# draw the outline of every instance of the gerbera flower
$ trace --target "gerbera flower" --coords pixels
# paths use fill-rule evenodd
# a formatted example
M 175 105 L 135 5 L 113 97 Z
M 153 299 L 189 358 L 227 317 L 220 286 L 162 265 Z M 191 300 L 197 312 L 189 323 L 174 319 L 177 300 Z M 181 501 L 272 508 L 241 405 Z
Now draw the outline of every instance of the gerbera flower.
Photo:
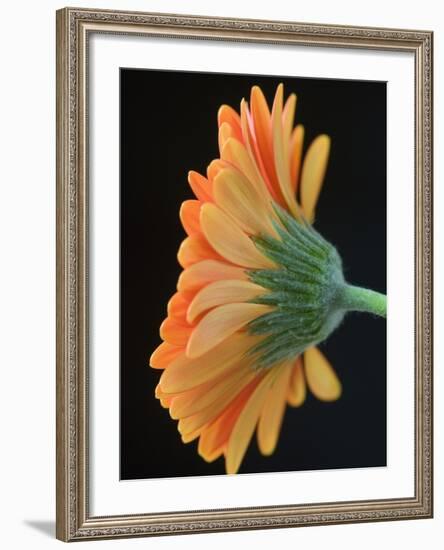
M 297 97 L 292 93 L 284 104 L 283 85 L 278 85 L 271 111 L 261 90 L 257 85 L 251 89 L 250 105 L 242 99 L 239 114 L 226 104 L 218 112 L 220 157 L 209 164 L 206 177 L 193 171 L 189 173 L 189 183 L 197 199 L 182 203 L 180 217 L 187 236 L 177 254 L 183 270 L 178 280 L 177 291 L 168 303 L 168 316 L 159 329 L 162 343 L 152 355 L 150 365 L 163 370 L 155 395 L 176 421 L 184 444 L 199 438 L 198 452 L 209 463 L 224 454 L 227 474 L 238 471 L 255 430 L 260 451 L 265 455 L 272 454 L 277 444 L 286 406 L 300 407 L 305 400 L 307 389 L 321 401 L 335 401 L 341 396 L 341 384 L 331 365 L 317 346 L 335 330 L 348 310 L 368 311 L 385 316 L 385 297 L 372 291 L 348 285 L 344 280 L 340 258 L 335 248 L 312 227 L 317 200 L 324 180 L 330 149 L 330 137 L 321 134 L 310 144 L 302 161 L 304 127 L 293 125 Z

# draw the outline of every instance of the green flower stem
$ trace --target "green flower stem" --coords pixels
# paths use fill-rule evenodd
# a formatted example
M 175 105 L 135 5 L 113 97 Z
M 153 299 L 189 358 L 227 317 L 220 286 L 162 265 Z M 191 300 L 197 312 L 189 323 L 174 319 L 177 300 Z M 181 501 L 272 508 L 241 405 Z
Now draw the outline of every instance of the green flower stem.
M 341 304 L 347 311 L 361 311 L 371 313 L 386 318 L 387 314 L 387 300 L 386 295 L 380 293 L 372 290 L 351 285 L 345 285 L 345 286 L 341 294 Z

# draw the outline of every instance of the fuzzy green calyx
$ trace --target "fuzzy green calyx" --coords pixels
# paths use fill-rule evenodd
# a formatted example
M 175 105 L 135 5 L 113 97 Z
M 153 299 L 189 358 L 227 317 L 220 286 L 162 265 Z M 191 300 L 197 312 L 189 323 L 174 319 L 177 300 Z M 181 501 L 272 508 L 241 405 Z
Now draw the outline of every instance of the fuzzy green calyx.
M 344 279 L 341 259 L 335 247 L 328 242 L 311 226 L 303 220 L 298 221 L 277 205 L 273 205 L 280 223 L 273 223 L 279 238 L 268 236 L 255 237 L 254 242 L 259 250 L 278 265 L 278 269 L 256 270 L 248 271 L 251 281 L 266 288 L 269 292 L 253 301 L 276 307 L 273 311 L 260 317 L 249 324 L 249 333 L 266 337 L 249 352 L 256 356 L 256 367 L 267 368 L 282 360 L 295 358 L 308 348 L 325 340 L 341 323 L 346 312 L 351 310 L 368 311 L 381 315 L 385 315 L 385 296 L 368 290 L 348 285 Z

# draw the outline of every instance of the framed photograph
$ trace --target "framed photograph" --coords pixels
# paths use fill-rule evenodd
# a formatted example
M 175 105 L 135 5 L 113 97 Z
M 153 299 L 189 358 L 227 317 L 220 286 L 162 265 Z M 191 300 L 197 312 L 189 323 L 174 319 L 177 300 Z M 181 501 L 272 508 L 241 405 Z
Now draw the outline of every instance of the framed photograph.
M 432 32 L 64 8 L 57 14 L 57 537 L 62 540 L 159 535 L 432 517 Z

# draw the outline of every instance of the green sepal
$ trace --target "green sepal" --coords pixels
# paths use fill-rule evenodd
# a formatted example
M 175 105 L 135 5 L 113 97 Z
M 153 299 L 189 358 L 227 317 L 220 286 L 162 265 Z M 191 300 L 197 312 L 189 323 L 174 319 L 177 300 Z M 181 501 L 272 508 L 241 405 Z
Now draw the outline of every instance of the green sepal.
M 248 273 L 251 281 L 262 286 L 269 291 L 252 302 L 275 306 L 275 310 L 249 323 L 248 330 L 253 334 L 267 337 L 250 351 L 256 356 L 256 364 L 261 367 L 268 367 L 284 359 L 297 356 L 310 346 L 318 343 L 326 338 L 341 323 L 344 313 L 338 303 L 337 296 L 344 283 L 341 260 L 335 248 L 329 243 L 305 221 L 297 221 L 281 208 L 273 204 L 278 220 L 273 222 L 278 238 L 263 235 L 252 238 L 257 248 L 266 256 L 279 266 L 277 269 L 252 270 Z

